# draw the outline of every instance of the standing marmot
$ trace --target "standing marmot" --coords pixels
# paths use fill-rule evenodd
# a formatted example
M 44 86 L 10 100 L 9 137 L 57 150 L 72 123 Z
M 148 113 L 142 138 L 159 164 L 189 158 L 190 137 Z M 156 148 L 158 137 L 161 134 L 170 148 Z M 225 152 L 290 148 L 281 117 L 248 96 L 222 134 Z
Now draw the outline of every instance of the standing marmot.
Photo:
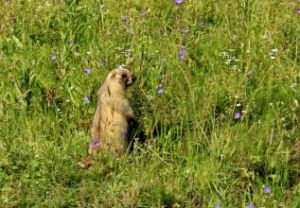
M 134 120 L 134 114 L 126 97 L 125 88 L 133 84 L 135 80 L 135 76 L 127 69 L 121 67 L 111 71 L 108 75 L 104 83 L 100 88 L 98 92 L 98 99 L 96 112 L 94 116 L 90 130 L 90 134 L 91 142 L 88 149 L 89 157 L 84 161 L 78 164 L 82 167 L 87 167 L 91 165 L 95 156 L 96 156 L 99 151 L 104 150 L 108 150 L 116 153 L 120 155 L 126 151 L 128 146 L 128 123 L 130 120 Z

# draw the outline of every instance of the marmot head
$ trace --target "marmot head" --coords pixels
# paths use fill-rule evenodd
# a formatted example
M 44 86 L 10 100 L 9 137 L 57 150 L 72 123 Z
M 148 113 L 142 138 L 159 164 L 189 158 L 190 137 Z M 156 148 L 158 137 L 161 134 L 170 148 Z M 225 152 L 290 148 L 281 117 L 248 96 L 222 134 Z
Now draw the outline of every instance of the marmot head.
M 135 82 L 136 78 L 133 74 L 132 72 L 131 72 L 127 69 L 121 67 L 116 69 L 115 69 L 110 72 L 108 76 L 108 80 L 107 81 L 111 82 L 109 83 L 119 84 L 123 86 L 123 87 L 127 87 L 131 85 Z

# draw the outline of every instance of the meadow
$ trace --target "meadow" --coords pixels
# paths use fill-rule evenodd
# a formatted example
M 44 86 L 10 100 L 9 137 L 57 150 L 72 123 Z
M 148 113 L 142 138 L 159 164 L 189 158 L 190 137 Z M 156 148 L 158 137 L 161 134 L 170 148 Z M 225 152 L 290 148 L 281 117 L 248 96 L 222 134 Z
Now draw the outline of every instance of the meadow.
M 155 207 L 176 208 L 183 207 L 224 208 L 296 208 L 300 207 L 300 43 L 300 14 L 296 1 L 274 0 L 101 0 L 90 1 L 84 0 L 2 0 L 0 6 L 0 207 L 126 207 L 139 208 Z M 77 162 L 86 156 L 89 142 L 88 130 L 95 110 L 97 99 L 97 90 L 110 70 L 124 64 L 137 75 L 137 82 L 128 89 L 128 97 L 137 117 L 148 136 L 146 143 L 136 146 L 132 153 L 119 158 L 112 155 L 104 157 L 87 170 L 78 167 Z

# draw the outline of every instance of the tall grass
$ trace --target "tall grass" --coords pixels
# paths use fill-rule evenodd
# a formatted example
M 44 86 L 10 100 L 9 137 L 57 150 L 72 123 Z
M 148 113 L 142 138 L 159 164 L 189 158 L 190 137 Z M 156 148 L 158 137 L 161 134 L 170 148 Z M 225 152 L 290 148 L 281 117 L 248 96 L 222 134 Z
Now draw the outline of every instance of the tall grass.
M 181 5 L 170 1 L 133 0 L 129 1 L 105 0 L 91 1 L 81 0 L 23 1 L 11 0 L 0 2 L 0 161 L 0 207 L 214 207 L 260 207 L 300 207 L 299 169 L 300 165 L 300 107 L 300 68 L 299 47 L 300 29 L 299 16 L 295 12 L 296 4 L 291 1 L 269 0 L 227 0 L 185 0 Z M 75 163 L 85 157 L 89 141 L 88 130 L 96 105 L 96 91 L 109 71 L 121 64 L 126 64 L 138 76 L 138 81 L 129 91 L 130 100 L 136 114 L 150 136 L 145 145 L 136 147 L 134 152 L 121 158 L 110 156 L 105 157 L 88 170 L 82 170 Z M 159 95 L 156 91 L 159 86 L 165 91 Z M 90 68 L 92 73 L 85 73 L 85 68 Z

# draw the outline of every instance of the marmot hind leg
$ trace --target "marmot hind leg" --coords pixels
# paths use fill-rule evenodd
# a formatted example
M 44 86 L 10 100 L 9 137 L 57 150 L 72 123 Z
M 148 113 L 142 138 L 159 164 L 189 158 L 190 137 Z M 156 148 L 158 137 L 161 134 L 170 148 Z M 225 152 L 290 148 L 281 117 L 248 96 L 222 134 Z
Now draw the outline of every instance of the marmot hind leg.
M 92 124 L 89 131 L 90 136 L 91 140 L 88 150 L 88 154 L 92 156 L 96 156 L 98 151 L 99 151 L 100 147 L 100 109 L 99 104 L 98 104 L 96 112 L 93 119 Z

